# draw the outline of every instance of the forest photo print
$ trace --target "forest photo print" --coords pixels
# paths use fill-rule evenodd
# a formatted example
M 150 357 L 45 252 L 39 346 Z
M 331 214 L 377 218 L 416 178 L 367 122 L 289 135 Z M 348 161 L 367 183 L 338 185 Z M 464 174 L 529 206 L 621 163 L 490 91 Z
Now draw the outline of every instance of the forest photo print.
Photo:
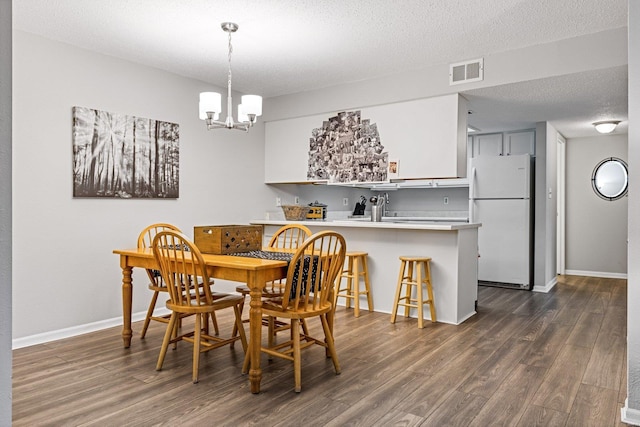
M 108 112 L 76 106 L 73 111 L 73 197 L 136 198 L 179 198 L 179 124 Z

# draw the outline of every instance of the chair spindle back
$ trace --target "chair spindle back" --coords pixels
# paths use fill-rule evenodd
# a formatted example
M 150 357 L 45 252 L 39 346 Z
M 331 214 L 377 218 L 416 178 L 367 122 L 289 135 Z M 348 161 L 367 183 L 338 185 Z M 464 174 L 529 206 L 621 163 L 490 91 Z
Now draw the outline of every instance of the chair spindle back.
M 202 255 L 198 248 L 186 236 L 179 232 L 170 230 L 158 232 L 153 240 L 152 247 L 155 259 L 159 266 L 162 277 L 168 289 L 172 304 L 187 306 L 197 306 L 212 303 L 212 296 L 210 286 L 204 286 L 200 283 L 210 283 Z
M 345 238 L 338 233 L 331 231 L 321 231 L 310 236 L 297 250 L 290 262 L 282 302 L 283 309 L 290 308 L 297 310 L 316 310 L 331 304 L 337 275 L 342 271 L 346 250 Z

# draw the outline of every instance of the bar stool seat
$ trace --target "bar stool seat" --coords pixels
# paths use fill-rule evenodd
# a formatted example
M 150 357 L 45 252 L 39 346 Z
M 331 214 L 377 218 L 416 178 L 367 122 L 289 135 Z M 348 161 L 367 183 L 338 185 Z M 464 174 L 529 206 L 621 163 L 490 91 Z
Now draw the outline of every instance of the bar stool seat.
M 419 256 L 399 256 L 401 262 L 394 304 L 391 316 L 391 323 L 395 323 L 397 314 L 398 306 L 405 306 L 405 317 L 409 317 L 410 308 L 416 308 L 418 312 L 418 328 L 423 329 L 423 310 L 425 304 L 429 304 L 431 320 L 431 322 L 437 322 L 430 270 L 430 264 L 431 258 Z M 423 283 L 426 287 L 428 298 L 424 299 L 423 288 Z M 416 287 L 416 298 L 413 297 L 413 288 Z M 402 295 L 403 287 L 405 287 L 404 295 Z
M 347 267 L 343 270 L 338 278 L 338 284 L 336 294 L 334 300 L 334 305 L 336 304 L 339 297 L 346 298 L 346 308 L 351 308 L 351 300 L 354 300 L 354 316 L 359 318 L 360 310 L 360 303 L 359 299 L 360 295 L 367 295 L 368 310 L 373 313 L 373 301 L 371 292 L 367 262 L 368 253 L 359 251 L 346 252 Z M 360 281 L 361 277 L 364 284 L 364 289 L 360 290 Z M 343 282 L 346 278 L 345 287 L 341 287 Z

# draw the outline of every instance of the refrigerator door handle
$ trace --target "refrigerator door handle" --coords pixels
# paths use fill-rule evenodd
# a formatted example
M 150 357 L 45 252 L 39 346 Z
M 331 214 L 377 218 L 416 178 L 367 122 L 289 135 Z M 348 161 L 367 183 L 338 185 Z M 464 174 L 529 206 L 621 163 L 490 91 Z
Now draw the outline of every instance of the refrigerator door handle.
M 470 190 L 470 197 L 472 200 L 475 199 L 475 186 L 476 176 L 477 172 L 476 167 L 472 167 L 471 170 Z
M 475 190 L 475 186 L 476 168 L 472 166 L 471 173 L 471 177 L 469 189 L 470 194 L 469 201 L 469 222 L 475 222 L 474 213 Z

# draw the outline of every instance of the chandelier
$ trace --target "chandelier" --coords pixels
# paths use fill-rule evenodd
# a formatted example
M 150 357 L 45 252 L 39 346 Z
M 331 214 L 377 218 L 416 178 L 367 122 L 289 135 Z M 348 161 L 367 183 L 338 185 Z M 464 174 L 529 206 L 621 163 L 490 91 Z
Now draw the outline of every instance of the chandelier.
M 221 110 L 221 94 L 216 92 L 200 92 L 199 113 L 200 119 L 205 120 L 208 130 L 221 128 L 242 130 L 247 131 L 256 123 L 257 117 L 262 114 L 262 97 L 257 95 L 244 95 L 241 99 L 241 104 L 238 105 L 238 122 L 234 121 L 232 114 L 232 99 L 231 90 L 232 81 L 231 60 L 232 50 L 231 35 L 239 29 L 238 25 L 231 22 L 225 22 L 221 24 L 222 30 L 228 33 L 228 70 L 227 93 L 227 117 L 225 121 L 218 121 Z

